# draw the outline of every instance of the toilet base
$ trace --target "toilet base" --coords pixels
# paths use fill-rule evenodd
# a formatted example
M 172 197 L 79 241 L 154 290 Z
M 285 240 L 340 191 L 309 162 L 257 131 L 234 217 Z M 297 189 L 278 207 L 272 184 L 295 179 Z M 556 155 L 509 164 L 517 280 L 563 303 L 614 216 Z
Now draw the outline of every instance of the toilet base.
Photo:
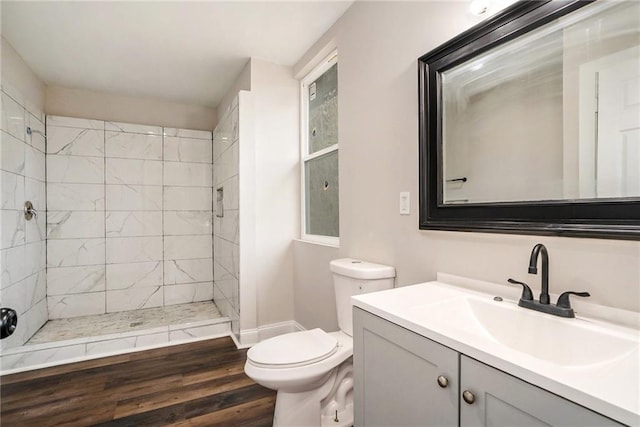
M 321 422 L 321 427 L 349 427 L 353 426 L 354 422 L 354 418 L 353 403 L 349 403 L 342 411 L 336 409 L 333 415 L 322 415 Z M 336 411 L 337 411 L 337 421 L 336 421 Z
M 353 425 L 353 371 L 352 358 L 345 362 L 331 371 L 326 381 L 318 388 L 304 392 L 289 393 L 279 390 L 277 394 L 273 426 L 278 427 L 349 427 Z M 335 421 L 337 412 L 337 421 Z

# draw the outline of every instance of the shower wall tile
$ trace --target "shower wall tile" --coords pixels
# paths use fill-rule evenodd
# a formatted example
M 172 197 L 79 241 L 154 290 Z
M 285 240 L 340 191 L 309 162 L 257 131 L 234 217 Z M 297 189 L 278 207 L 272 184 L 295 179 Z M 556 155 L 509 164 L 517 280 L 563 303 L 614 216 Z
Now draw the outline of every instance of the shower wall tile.
M 38 212 L 43 214 L 37 217 L 46 223 L 45 217 L 46 205 L 46 186 L 45 182 L 29 178 L 25 178 L 25 192 L 24 199 L 19 205 L 19 209 L 23 209 L 23 204 L 24 200 L 30 200 L 33 204 L 34 207 Z
M 130 211 L 134 210 L 139 211 L 162 211 L 163 202 L 162 193 L 162 187 L 158 186 L 111 185 L 106 185 L 105 189 L 106 197 L 106 209 L 109 211 L 117 211 L 119 210 Z
M 165 161 L 164 168 L 164 185 L 173 186 L 206 187 L 212 187 L 212 168 L 211 164 L 195 163 L 169 162 Z
M 210 211 L 212 208 L 212 189 L 209 187 L 178 187 L 164 186 L 164 209 L 168 211 Z
M 237 278 L 231 278 L 227 280 L 219 280 L 215 282 L 218 288 L 236 311 L 240 310 L 239 309 L 238 305 L 239 299 L 239 288 L 238 286 L 239 282 Z
M 105 265 L 97 265 L 95 266 L 65 267 L 59 268 L 49 268 L 47 272 L 48 276 L 48 287 L 47 292 L 49 296 L 59 295 L 78 294 L 82 293 L 104 291 L 106 290 L 105 273 Z
M 163 165 L 161 161 L 126 159 L 106 158 L 106 169 L 105 180 L 106 184 L 120 184 L 143 185 L 161 185 L 162 181 L 162 173 Z
M 25 247 L 22 246 L 0 250 L 0 289 L 6 288 L 20 281 L 26 277 L 26 268 L 24 260 L 25 254 Z
M 52 278 L 51 291 L 47 303 L 56 317 L 75 316 L 85 313 L 113 312 L 209 299 L 213 299 L 212 186 L 212 137 L 210 132 L 163 128 L 152 126 L 58 117 L 47 117 L 50 136 L 48 148 L 47 194 L 49 209 L 48 232 L 49 236 L 48 263 Z M 66 304 L 82 304 L 83 297 L 87 303 L 87 309 L 64 308 Z
M 233 276 L 237 278 L 239 275 L 238 250 L 238 246 L 221 238 L 218 236 L 214 236 L 214 252 L 217 263 Z
M 215 189 L 224 188 L 224 209 L 235 210 L 239 210 L 239 185 L 238 176 L 236 175 L 223 182 L 217 183 L 214 187 Z
M 218 204 L 214 203 L 213 231 L 214 237 L 214 301 L 224 315 L 230 318 L 232 332 L 238 336 L 240 330 L 239 321 L 240 306 L 239 293 L 239 187 L 239 142 L 238 113 L 239 109 L 236 103 L 225 115 L 214 132 L 213 143 L 213 182 L 214 190 L 223 188 L 222 212 L 217 212 Z
M 225 209 L 223 217 L 214 216 L 214 234 L 224 240 L 237 244 L 239 244 L 239 210 L 233 210 Z
M 128 123 L 116 122 L 105 122 L 104 127 L 105 131 L 113 131 L 122 132 L 143 134 L 156 135 L 163 135 L 162 128 L 163 127 Z
M 47 304 L 49 312 L 49 319 L 55 319 L 83 316 L 97 314 L 101 314 L 105 312 L 106 296 L 106 292 L 92 292 L 87 293 L 58 296 L 47 296 Z
M 94 120 L 79 118 L 73 118 L 69 117 L 57 116 L 48 115 L 46 119 L 47 127 L 53 126 L 60 127 L 70 127 L 74 128 L 87 129 L 104 130 L 105 128 L 104 122 L 99 120 Z
M 44 138 L 38 134 L 27 135 L 26 128 L 30 126 L 35 130 L 43 131 L 43 125 L 26 109 L 23 95 L 3 78 L 0 96 L 0 143 L 1 147 L 0 166 L 0 296 L 4 305 L 14 308 L 22 315 L 16 331 L 9 339 L 2 340 L 0 347 L 3 350 L 22 345 L 47 319 L 46 295 L 45 248 L 46 209 L 44 192 L 45 164 L 43 151 L 44 147 Z M 25 218 L 23 209 L 26 200 L 31 200 L 39 215 L 28 222 Z M 37 109 L 33 113 L 41 116 Z
M 26 307 L 32 307 L 43 300 L 45 300 L 45 306 L 46 304 L 47 282 L 47 275 L 45 269 L 41 269 L 36 273 L 29 276 L 16 285 L 26 291 Z
M 164 128 L 163 134 L 166 137 L 193 138 L 194 139 L 203 139 L 207 140 L 211 143 L 212 137 L 212 133 L 209 131 L 193 130 L 173 128 Z
M 164 136 L 164 161 L 190 162 L 212 164 L 212 141 L 204 139 L 196 139 L 180 137 L 174 137 Z
M 232 177 L 238 175 L 239 147 L 237 143 L 233 143 L 216 161 L 216 164 L 214 170 L 214 183 L 218 184 L 228 180 Z
M 24 175 L 25 167 L 25 152 L 26 144 L 3 130 L 0 135 L 0 141 L 2 145 L 2 156 L 0 156 L 0 169 L 6 171 L 15 173 L 20 175 Z
M 165 260 L 164 271 L 165 278 L 164 279 L 165 285 L 176 284 L 181 284 L 211 281 L 213 280 L 213 263 L 211 258 L 202 259 L 174 260 L 167 261 Z
M 223 316 L 228 317 L 231 321 L 231 331 L 236 335 L 234 336 L 239 337 L 240 330 L 239 323 L 239 311 L 236 311 L 229 301 L 225 297 L 214 283 L 214 301 Z
M 97 157 L 63 156 L 55 155 L 47 155 L 46 162 L 47 160 L 46 177 L 47 183 L 74 183 L 97 184 L 104 184 L 104 159 Z
M 210 235 L 212 232 L 212 211 L 166 211 L 164 217 L 164 235 L 198 235 L 205 234 Z
M 106 282 L 107 290 L 118 290 L 138 287 L 163 286 L 163 261 L 153 261 L 151 262 L 121 264 L 106 264 Z
M 215 133 L 213 141 L 213 160 L 217 165 L 218 160 L 222 154 L 231 146 L 233 142 L 230 137 L 224 137 L 219 133 Z
M 24 142 L 26 137 L 25 112 L 25 108 L 15 100 L 3 92 L 1 98 L 1 129 L 18 139 Z
M 25 312 L 28 308 L 26 300 L 26 294 L 22 286 L 23 282 L 21 281 L 5 288 L 0 289 L 0 298 L 2 301 L 3 306 L 10 307 L 15 310 L 19 316 Z
M 158 307 L 163 305 L 163 298 L 162 285 L 155 287 L 138 287 L 121 290 L 113 290 L 107 291 L 107 312 L 115 312 L 132 310 L 145 308 Z
M 131 237 L 154 236 L 162 236 L 162 211 L 153 212 L 135 211 L 110 211 L 106 213 L 106 233 L 107 237 Z
M 47 135 L 46 154 L 65 155 L 100 157 L 104 156 L 105 149 L 104 132 L 101 130 L 49 126 Z
M 36 242 L 34 243 L 28 243 L 24 246 L 25 266 L 25 277 L 39 272 L 46 268 L 46 245 L 41 242 Z
M 213 282 L 204 282 L 202 283 L 194 283 L 174 285 L 169 285 L 164 287 L 164 301 L 165 305 L 182 304 L 208 300 L 213 300 Z
M 104 211 L 105 205 L 105 189 L 103 185 L 99 184 L 64 184 L 50 183 L 47 187 L 47 191 L 49 196 L 47 205 L 48 209 L 54 211 L 58 210 L 89 211 Z
M 45 125 L 42 119 L 37 117 L 43 117 L 42 113 L 35 115 L 33 113 L 27 112 L 26 117 L 27 126 L 31 127 L 31 129 L 36 131 L 31 134 L 26 136 L 26 143 L 30 145 L 40 151 L 44 153 L 46 149 L 46 140 L 44 135 L 46 134 Z
M 25 236 L 25 224 L 23 212 L 16 210 L 0 210 L 0 249 L 4 249 L 24 245 L 26 241 Z
M 47 214 L 47 238 L 52 239 L 96 238 L 105 236 L 104 212 L 76 211 L 49 211 Z
M 106 264 L 115 264 L 136 262 L 157 261 L 162 261 L 163 257 L 163 252 L 162 237 L 127 237 L 123 238 L 107 238 L 106 243 Z
M 164 236 L 164 253 L 165 259 L 172 259 L 176 260 L 187 259 L 208 258 L 212 257 L 212 234 L 203 234 L 205 235 L 185 236 Z
M 46 214 L 44 210 L 37 208 L 38 212 L 38 216 L 29 221 L 25 221 L 25 242 L 27 243 L 44 242 L 46 239 Z M 44 206 L 44 204 L 38 205 L 34 201 L 34 206 L 38 207 L 39 206 Z
M 46 177 L 45 170 L 45 154 L 34 148 L 25 144 L 25 176 L 31 178 L 42 181 L 45 181 Z
M 107 157 L 116 158 L 159 160 L 163 160 L 163 145 L 162 136 L 119 132 L 107 131 L 105 137 L 105 153 Z
M 94 239 L 77 239 L 49 240 L 47 243 L 47 267 L 53 267 L 77 266 L 105 264 L 105 238 L 96 238 Z
M 24 176 L 13 173 L 2 171 L 0 171 L 0 209 L 17 210 L 22 209 L 25 198 L 25 180 Z

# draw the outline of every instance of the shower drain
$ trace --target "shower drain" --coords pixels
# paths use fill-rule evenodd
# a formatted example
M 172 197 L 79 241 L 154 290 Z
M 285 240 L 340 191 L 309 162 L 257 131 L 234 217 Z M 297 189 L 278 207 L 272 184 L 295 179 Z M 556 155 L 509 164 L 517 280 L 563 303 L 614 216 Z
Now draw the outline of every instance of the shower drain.
M 144 323 L 141 321 L 137 322 L 134 322 L 130 323 L 130 327 L 134 327 L 142 325 Z

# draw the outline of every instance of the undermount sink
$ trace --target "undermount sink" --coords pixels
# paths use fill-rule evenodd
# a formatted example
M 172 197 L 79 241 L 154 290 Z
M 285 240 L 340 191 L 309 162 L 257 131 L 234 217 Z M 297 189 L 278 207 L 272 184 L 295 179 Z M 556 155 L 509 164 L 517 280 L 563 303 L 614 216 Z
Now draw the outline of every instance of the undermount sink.
M 407 318 L 422 317 L 443 332 L 454 330 L 460 333 L 474 335 L 478 338 L 489 339 L 506 347 L 536 358 L 558 365 L 573 367 L 610 362 L 627 356 L 638 349 L 638 341 L 627 335 L 612 331 L 597 324 L 581 319 L 566 319 L 525 309 L 510 301 L 496 301 L 471 296 L 447 299 L 437 303 L 412 308 Z

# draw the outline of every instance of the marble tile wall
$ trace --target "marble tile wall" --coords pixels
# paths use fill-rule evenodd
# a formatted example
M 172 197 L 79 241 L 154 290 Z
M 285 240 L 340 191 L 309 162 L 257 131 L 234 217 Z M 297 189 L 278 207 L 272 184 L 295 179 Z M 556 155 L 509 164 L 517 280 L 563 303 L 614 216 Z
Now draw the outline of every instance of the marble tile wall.
M 212 209 L 211 196 L 212 153 L 211 132 L 185 130 L 133 124 L 48 116 L 47 179 L 48 209 L 47 234 L 48 240 L 47 263 L 50 280 L 48 288 L 49 318 L 64 318 L 207 300 L 213 299 Z
M 214 198 L 214 228 L 213 232 L 214 246 L 214 300 L 223 315 L 230 318 L 232 332 L 238 336 L 240 331 L 239 319 L 240 309 L 239 286 L 239 194 L 238 190 L 239 178 L 239 122 L 238 105 L 237 98 L 216 128 L 213 137 L 213 156 L 214 172 L 213 176 Z M 217 201 L 218 190 L 222 190 L 222 201 Z
M 46 228 L 45 160 L 44 115 L 42 111 L 32 105 L 9 83 L 3 80 L 0 93 L 1 102 L 0 147 L 0 299 L 2 306 L 15 309 L 18 313 L 18 325 L 15 333 L 0 342 L 0 350 L 21 346 L 48 320 L 46 297 L 47 278 L 45 266 Z M 23 212 L 23 208 L 25 200 L 30 200 L 38 213 L 36 218 L 26 222 Z M 27 126 L 42 133 L 26 134 Z
M 164 225 L 164 292 L 165 304 L 176 304 L 213 299 L 212 187 L 212 133 L 166 128 L 164 136 L 164 172 L 163 181 Z
M 47 116 L 47 236 L 48 242 L 47 253 L 47 300 L 49 315 L 51 319 L 104 313 L 106 301 L 105 258 L 105 123 L 100 121 Z

